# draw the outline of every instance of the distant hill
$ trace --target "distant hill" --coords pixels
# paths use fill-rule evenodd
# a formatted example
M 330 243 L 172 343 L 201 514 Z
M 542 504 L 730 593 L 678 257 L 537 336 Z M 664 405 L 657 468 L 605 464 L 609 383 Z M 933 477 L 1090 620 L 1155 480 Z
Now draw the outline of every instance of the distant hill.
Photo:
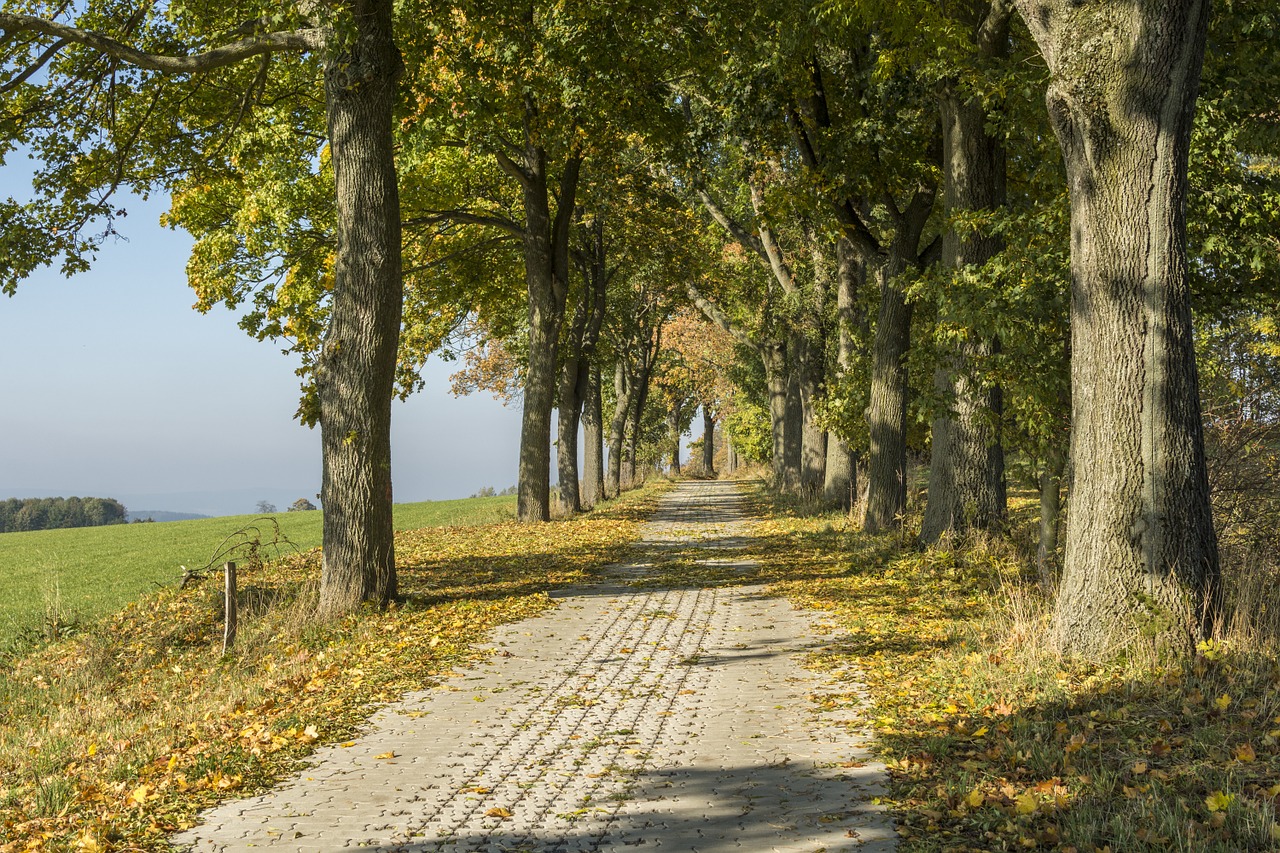
M 193 513 L 145 510 L 135 511 L 129 510 L 127 514 L 127 521 L 132 522 L 142 520 L 148 520 L 157 522 L 181 521 L 208 518 L 212 516 Z

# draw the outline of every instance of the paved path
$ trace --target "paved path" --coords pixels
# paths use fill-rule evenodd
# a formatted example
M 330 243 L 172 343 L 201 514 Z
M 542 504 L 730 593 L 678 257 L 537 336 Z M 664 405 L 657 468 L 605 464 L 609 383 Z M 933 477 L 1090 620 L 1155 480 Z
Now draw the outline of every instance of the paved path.
M 321 748 L 309 770 L 267 795 L 227 802 L 205 814 L 202 825 L 175 838 L 173 843 L 200 851 L 278 850 L 479 851 L 498 853 L 576 853 L 580 851 L 782 851 L 798 853 L 894 850 L 892 823 L 871 802 L 883 777 L 848 720 L 817 713 L 809 695 L 824 690 L 822 680 L 800 667 L 805 652 L 827 640 L 814 618 L 755 587 L 638 589 L 623 582 L 645 572 L 641 565 L 619 567 L 617 583 L 566 591 L 553 611 L 495 632 L 491 657 L 439 688 L 418 693 L 380 711 L 354 745 Z M 730 482 L 686 482 L 667 496 L 644 531 L 651 548 L 695 546 L 731 568 L 748 531 L 739 494 Z

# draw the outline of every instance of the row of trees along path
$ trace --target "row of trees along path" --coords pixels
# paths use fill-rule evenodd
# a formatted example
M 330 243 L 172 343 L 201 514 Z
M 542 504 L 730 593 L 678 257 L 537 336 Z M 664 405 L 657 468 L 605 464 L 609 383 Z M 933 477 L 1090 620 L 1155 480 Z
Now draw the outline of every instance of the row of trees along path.
M 644 560 L 614 567 L 612 582 L 560 592 L 552 612 L 498 631 L 486 661 L 380 711 L 359 740 L 318 750 L 313 765 L 270 794 L 226 803 L 205 814 L 202 824 L 172 840 L 198 851 L 364 849 L 388 851 L 594 851 L 601 850 L 752 851 L 894 850 L 893 822 L 869 801 L 880 792 L 883 768 L 869 758 L 858 710 L 819 712 L 814 700 L 825 688 L 849 692 L 851 673 L 817 676 L 801 668 L 805 653 L 831 639 L 814 617 L 752 586 L 636 586 L 654 567 Z M 702 567 L 713 566 L 727 577 L 749 566 L 735 555 L 751 535 L 739 492 L 731 481 L 683 482 L 663 499 L 642 537 L 652 560 L 691 549 Z
M 415 391 L 424 359 L 461 335 L 482 345 L 473 387 L 504 387 L 523 398 L 518 504 L 521 521 L 549 518 L 553 411 L 558 408 L 562 497 L 569 512 L 617 488 L 636 467 L 641 434 L 664 419 L 676 437 L 697 406 L 719 412 L 737 444 L 773 461 L 776 486 L 850 504 L 865 457 L 865 527 L 873 532 L 899 527 L 906 506 L 908 445 L 932 448 L 923 540 L 1004 523 L 1006 444 L 1031 461 L 1041 482 L 1046 562 L 1052 562 L 1061 479 L 1070 471 L 1072 503 L 1054 628 L 1064 651 L 1096 659 L 1143 637 L 1183 653 L 1214 628 L 1221 582 L 1207 483 L 1190 307 L 1199 282 L 1199 314 L 1229 319 L 1275 299 L 1277 256 L 1268 234 L 1280 221 L 1273 135 L 1256 129 L 1274 117 L 1274 19 L 1267 4 L 1118 0 L 978 0 L 948 4 L 717 0 L 706 6 L 630 0 L 621 5 L 360 0 L 161 4 L 108 0 L 76 4 L 8 1 L 2 9 L 0 152 L 26 144 L 39 162 L 34 200 L 3 203 L 0 284 L 7 293 L 41 263 L 82 272 L 122 213 L 111 200 L 120 189 L 173 194 L 167 222 L 196 236 L 188 274 L 200 308 L 245 306 L 242 325 L 258 337 L 284 340 L 304 361 L 303 421 L 322 429 L 324 534 L 320 611 L 337 616 L 396 596 L 389 419 L 393 394 Z M 704 327 L 674 346 L 675 317 Z M 1195 262 L 1188 262 L 1188 209 L 1194 210 Z M 576 471 L 580 424 L 587 471 Z M 933 390 L 911 379 L 923 365 Z

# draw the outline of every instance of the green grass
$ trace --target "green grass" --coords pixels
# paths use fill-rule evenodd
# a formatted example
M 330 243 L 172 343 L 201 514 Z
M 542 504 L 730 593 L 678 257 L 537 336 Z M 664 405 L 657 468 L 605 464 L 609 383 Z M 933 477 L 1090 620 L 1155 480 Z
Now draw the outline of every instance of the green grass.
M 0 648 L 25 631 L 49 629 L 53 624 L 89 620 L 114 610 L 157 585 L 174 585 L 182 579 L 182 566 L 195 569 L 208 564 L 222 542 L 230 535 L 249 525 L 257 525 L 265 542 L 275 531 L 259 514 L 184 521 L 0 534 Z M 514 516 L 515 498 L 507 496 L 395 505 L 394 523 L 397 531 L 439 526 L 468 526 L 502 521 Z M 322 511 L 277 513 L 282 534 L 303 551 L 321 544 Z

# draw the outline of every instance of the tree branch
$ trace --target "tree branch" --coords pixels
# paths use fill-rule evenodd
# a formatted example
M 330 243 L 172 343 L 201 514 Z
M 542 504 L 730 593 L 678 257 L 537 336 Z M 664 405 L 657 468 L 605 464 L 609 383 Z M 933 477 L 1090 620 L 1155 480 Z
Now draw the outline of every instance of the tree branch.
M 102 34 L 34 16 L 0 13 L 0 29 L 7 35 L 20 32 L 34 32 L 91 48 L 105 55 L 141 68 L 167 74 L 197 73 L 215 70 L 255 56 L 278 51 L 302 52 L 319 49 L 324 44 L 324 32 L 319 29 L 312 29 L 270 33 L 238 41 L 201 53 L 183 56 L 170 56 L 147 53 Z
M 716 222 L 722 226 L 729 235 L 745 249 L 756 254 L 767 261 L 768 259 L 763 246 L 757 237 L 749 232 L 739 223 L 725 212 L 713 198 L 702 187 L 695 190 L 704 206 Z
M 734 324 L 722 310 L 703 296 L 694 284 L 690 283 L 687 286 L 687 292 L 690 299 L 709 321 L 738 340 L 743 344 L 754 348 L 755 344 L 743 329 Z
M 752 203 L 759 226 L 760 243 L 773 274 L 785 293 L 792 294 L 799 291 L 793 273 L 787 264 L 781 250 L 771 229 L 766 225 L 762 212 L 763 196 L 755 181 L 750 181 L 750 188 Z
M 475 213 L 465 209 L 454 209 L 452 210 L 432 211 L 423 215 L 402 220 L 402 228 L 412 228 L 424 225 L 434 225 L 443 222 L 451 222 L 497 228 L 518 239 L 523 239 L 526 234 L 525 229 L 510 219 L 496 215 Z

